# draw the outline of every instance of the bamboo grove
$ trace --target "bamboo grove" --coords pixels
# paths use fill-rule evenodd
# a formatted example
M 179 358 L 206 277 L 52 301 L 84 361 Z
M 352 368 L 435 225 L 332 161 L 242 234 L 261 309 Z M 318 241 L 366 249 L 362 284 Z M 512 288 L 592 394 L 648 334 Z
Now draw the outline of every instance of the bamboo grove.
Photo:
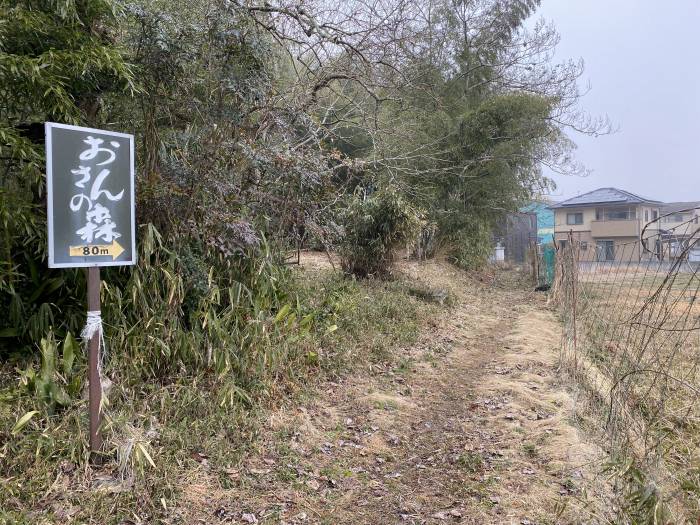
M 0 258 L 0 342 L 3 354 L 30 351 L 52 330 L 62 337 L 80 326 L 84 280 L 82 273 L 47 271 L 42 123 L 47 120 L 134 132 L 138 143 L 138 222 L 143 232 L 157 232 L 174 274 L 183 275 L 181 319 L 186 326 L 215 281 L 226 289 L 245 280 L 262 256 L 279 263 L 286 250 L 299 244 L 342 251 L 347 270 L 363 276 L 388 272 L 391 253 L 398 245 L 415 244 L 423 255 L 445 250 L 461 265 L 481 264 L 494 222 L 551 183 L 540 172 L 544 164 L 570 174 L 581 170 L 571 155 L 573 145 L 563 132 L 567 126 L 593 134 L 604 130 L 606 122 L 589 119 L 577 109 L 580 62 L 553 63 L 552 54 L 559 37 L 553 27 L 542 21 L 524 26 L 537 9 L 538 0 L 422 0 L 264 2 L 199 0 L 188 2 L 83 0 L 11 0 L 0 7 L 0 219 L 2 223 Z M 137 272 L 115 272 L 109 278 L 122 288 L 141 272 L 152 272 L 153 257 L 144 256 Z
M 345 272 L 360 278 L 388 276 L 396 249 L 408 247 L 422 258 L 444 253 L 466 268 L 484 263 L 494 223 L 552 184 L 541 172 L 544 165 L 564 174 L 580 173 L 566 128 L 592 134 L 606 132 L 607 122 L 589 117 L 578 109 L 581 62 L 552 60 L 558 36 L 553 26 L 534 17 L 540 0 L 283 0 L 261 3 L 245 0 L 138 1 L 86 0 L 8 0 L 0 6 L 0 308 L 0 359 L 19 369 L 21 383 L 52 412 L 79 398 L 81 357 L 74 340 L 84 321 L 85 276 L 81 271 L 47 269 L 43 122 L 52 121 L 135 133 L 137 140 L 137 205 L 140 261 L 134 269 L 107 270 L 103 295 L 107 299 L 108 337 L 129 381 L 168 380 L 188 374 L 206 373 L 224 379 L 232 398 L 245 401 L 285 367 L 309 355 L 290 349 L 312 331 L 323 333 L 334 326 L 332 309 L 311 310 L 302 304 L 284 260 L 289 251 L 301 246 L 338 252 Z

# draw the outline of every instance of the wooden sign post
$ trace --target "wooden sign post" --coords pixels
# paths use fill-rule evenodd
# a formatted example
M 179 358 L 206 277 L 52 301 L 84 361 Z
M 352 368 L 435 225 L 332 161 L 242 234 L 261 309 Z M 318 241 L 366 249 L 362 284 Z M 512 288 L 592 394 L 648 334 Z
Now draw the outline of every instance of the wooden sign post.
M 88 343 L 88 370 L 89 392 L 89 432 L 90 450 L 94 454 L 102 450 L 102 438 L 100 433 L 102 394 L 101 376 L 100 333 L 94 332 Z M 87 274 L 87 298 L 88 312 L 99 312 L 101 317 L 100 290 L 101 286 L 100 273 L 100 267 L 88 267 Z
M 100 433 L 102 394 L 102 361 L 104 350 L 100 298 L 100 266 L 134 265 L 136 261 L 135 230 L 134 135 L 46 122 L 46 146 L 48 250 L 49 268 L 87 267 L 87 322 L 81 335 L 88 344 L 89 416 L 90 449 L 93 455 L 102 451 L 102 441 Z

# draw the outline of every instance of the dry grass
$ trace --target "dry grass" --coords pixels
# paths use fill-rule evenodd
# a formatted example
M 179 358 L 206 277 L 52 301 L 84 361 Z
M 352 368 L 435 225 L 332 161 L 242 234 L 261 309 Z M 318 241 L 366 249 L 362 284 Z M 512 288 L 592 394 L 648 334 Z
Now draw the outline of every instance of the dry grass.
M 36 407 L 35 400 L 17 385 L 16 371 L 7 365 L 0 372 L 0 523 L 13 525 L 98 523 L 104 525 L 199 523 L 231 522 L 225 512 L 212 507 L 218 495 L 241 483 L 241 465 L 257 449 L 261 436 L 274 426 L 267 413 L 284 403 L 290 407 L 326 381 L 339 381 L 351 373 L 374 374 L 394 364 L 394 349 L 416 340 L 420 327 L 435 316 L 441 307 L 412 296 L 406 280 L 357 282 L 333 272 L 324 256 L 315 256 L 316 264 L 296 269 L 295 289 L 288 290 L 299 298 L 299 310 L 310 313 L 317 319 L 312 332 L 305 334 L 290 332 L 286 341 L 269 339 L 276 349 L 291 348 L 308 357 L 288 365 L 287 372 L 251 386 L 261 394 L 249 399 L 237 394 L 240 384 L 220 382 L 210 371 L 197 373 L 183 369 L 168 382 L 131 380 L 116 371 L 110 401 L 111 424 L 105 433 L 111 444 L 132 436 L 147 436 L 143 444 L 156 466 L 150 464 L 140 449 L 127 460 L 133 477 L 122 483 L 117 458 L 110 456 L 100 469 L 87 466 L 85 399 L 81 399 L 67 409 L 48 417 L 41 412 L 16 434 L 10 432 L 18 417 Z M 287 428 L 286 422 L 278 422 L 279 428 Z M 260 470 L 270 468 L 261 462 Z
M 472 524 L 533 523 L 588 523 L 593 508 L 581 501 L 598 483 L 590 466 L 600 455 L 596 448 L 586 444 L 568 418 L 574 403 L 556 377 L 560 327 L 551 311 L 546 310 L 543 298 L 527 291 L 512 273 L 496 273 L 477 279 L 444 263 L 400 264 L 400 275 L 415 288 L 447 291 L 454 303 L 442 307 L 440 318 L 427 319 L 417 343 L 392 349 L 393 359 L 384 366 L 374 366 L 366 373 L 318 385 L 316 394 L 301 405 L 290 404 L 268 416 L 267 432 L 238 468 L 235 486 L 216 492 L 209 509 L 221 508 L 234 522 L 251 513 L 263 524 L 423 524 L 454 523 Z
M 613 469 L 622 472 L 616 503 L 628 520 L 670 519 L 675 523 L 692 522 L 700 511 L 700 479 L 696 465 L 700 452 L 700 305 L 697 299 L 700 280 L 689 266 L 623 264 L 618 266 L 580 267 L 576 284 L 576 305 L 565 303 L 568 336 L 564 346 L 563 357 L 571 374 L 590 395 L 586 406 L 588 422 L 606 436 L 612 446 Z
M 339 277 L 323 254 L 304 254 L 299 276 L 309 288 L 301 297 L 329 311 L 337 330 L 316 339 L 317 363 L 300 372 L 297 381 L 275 384 L 264 403 L 221 407 L 212 397 L 209 384 L 143 385 L 127 398 L 143 424 L 158 431 L 149 447 L 157 467 L 139 471 L 131 486 L 115 485 L 113 471 L 98 472 L 61 456 L 60 443 L 70 443 L 70 429 L 82 427 L 77 408 L 72 424 L 58 417 L 51 425 L 26 428 L 33 440 L 42 433 L 51 438 L 56 459 L 41 458 L 31 469 L 45 472 L 52 489 L 46 493 L 44 483 L 5 478 L 3 508 L 11 523 L 190 524 L 206 523 L 317 524 L 419 524 L 585 523 L 598 512 L 590 500 L 603 485 L 594 477 L 597 449 L 586 444 L 570 419 L 575 403 L 557 378 L 558 324 L 541 295 L 530 292 L 517 273 L 502 271 L 468 274 L 442 262 L 415 263 L 401 262 L 395 280 L 357 282 Z M 0 458 L 18 469 L 20 458 Z

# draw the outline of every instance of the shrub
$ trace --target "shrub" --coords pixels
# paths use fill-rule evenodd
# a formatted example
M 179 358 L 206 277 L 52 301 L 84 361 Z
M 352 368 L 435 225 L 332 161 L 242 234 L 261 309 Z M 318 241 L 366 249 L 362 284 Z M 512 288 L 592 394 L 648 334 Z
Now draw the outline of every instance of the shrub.
M 413 240 L 419 232 L 421 224 L 421 216 L 418 210 L 412 206 L 394 189 L 383 189 L 367 197 L 355 194 L 342 215 L 344 231 L 339 250 L 343 269 L 346 273 L 361 277 L 373 276 L 382 277 L 390 273 L 395 250 Z
M 463 269 L 470 270 L 474 270 L 479 269 L 485 265 L 492 250 L 492 231 L 489 225 L 483 221 L 475 220 L 455 235 L 453 248 L 450 260 L 457 266 Z
M 165 240 L 152 225 L 142 226 L 139 263 L 126 275 L 123 283 L 105 279 L 103 316 L 110 321 L 106 336 L 113 346 L 115 359 L 123 359 L 121 369 L 129 368 L 128 376 L 137 380 L 157 379 L 166 382 L 182 375 L 213 371 L 220 377 L 228 377 L 252 389 L 264 376 L 275 373 L 275 364 L 282 358 L 269 352 L 283 352 L 281 345 L 271 345 L 270 341 L 287 334 L 289 327 L 273 320 L 280 310 L 292 308 L 296 298 L 290 291 L 290 270 L 279 263 L 275 249 L 263 239 L 259 247 L 248 249 L 245 253 L 225 256 L 219 251 L 189 238 Z

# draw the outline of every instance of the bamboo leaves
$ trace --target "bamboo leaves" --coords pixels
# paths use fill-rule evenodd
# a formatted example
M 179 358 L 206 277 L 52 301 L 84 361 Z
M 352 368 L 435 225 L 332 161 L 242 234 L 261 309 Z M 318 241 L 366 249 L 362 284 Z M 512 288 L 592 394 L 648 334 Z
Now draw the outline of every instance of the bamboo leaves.
M 72 373 L 78 345 L 76 341 L 70 332 L 69 332 L 64 340 L 63 345 L 63 352 L 62 366 L 64 375 L 67 377 Z
M 37 410 L 33 410 L 28 412 L 18 419 L 18 420 L 12 429 L 11 432 L 12 435 L 15 435 L 21 432 L 22 429 L 30 422 L 33 417 L 39 413 Z
M 110 0 L 97 0 L 86 2 L 30 2 L 23 0 L 10 0 L 0 3 L 0 83 L 3 103 L 0 112 L 0 244 L 0 311 L 9 311 L 10 315 L 0 320 L 0 330 L 6 335 L 0 341 L 0 353 L 23 351 L 26 355 L 52 328 L 61 336 L 79 326 L 78 315 L 84 315 L 81 281 L 78 272 L 49 273 L 45 267 L 46 244 L 43 162 L 44 120 L 53 120 L 74 124 L 95 123 L 101 99 L 108 93 L 135 89 L 133 70 L 123 59 L 123 52 L 109 33 L 117 21 Z

